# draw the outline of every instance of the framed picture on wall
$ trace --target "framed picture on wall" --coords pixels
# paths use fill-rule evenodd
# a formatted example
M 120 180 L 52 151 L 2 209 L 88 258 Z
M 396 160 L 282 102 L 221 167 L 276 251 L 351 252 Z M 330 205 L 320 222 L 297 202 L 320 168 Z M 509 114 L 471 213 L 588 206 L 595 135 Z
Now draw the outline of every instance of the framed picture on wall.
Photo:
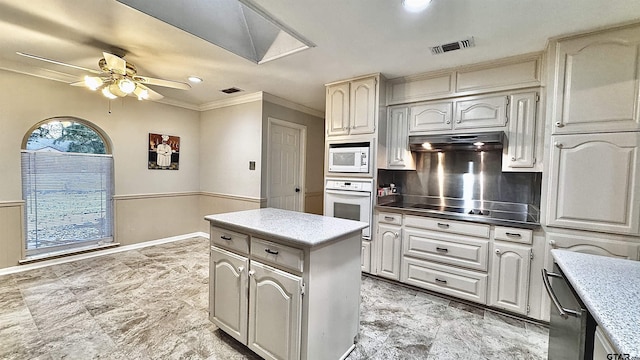
M 171 135 L 161 134 L 149 133 L 148 164 L 148 169 L 161 170 L 179 170 L 179 165 L 180 137 Z

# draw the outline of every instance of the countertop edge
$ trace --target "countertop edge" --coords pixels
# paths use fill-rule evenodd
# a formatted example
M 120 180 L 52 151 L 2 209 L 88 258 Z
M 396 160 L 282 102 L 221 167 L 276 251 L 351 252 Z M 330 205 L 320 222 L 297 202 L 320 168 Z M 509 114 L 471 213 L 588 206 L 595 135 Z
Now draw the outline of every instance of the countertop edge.
M 504 220 L 497 220 L 489 218 L 480 218 L 474 219 L 464 216 L 443 213 L 426 210 L 416 210 L 384 205 L 375 205 L 374 208 L 380 211 L 386 211 L 400 213 L 418 216 L 429 217 L 451 220 L 468 222 L 473 223 L 486 224 L 498 226 L 505 226 L 533 230 L 541 229 L 541 224 L 537 223 L 533 223 L 529 224 L 520 222 Z
M 622 339 L 626 339 L 625 335 L 620 335 L 616 332 L 612 331 L 610 320 L 602 316 L 601 310 L 597 304 L 599 301 L 594 299 L 575 276 L 571 269 L 567 269 L 572 265 L 567 264 L 567 260 L 563 256 L 565 253 L 573 255 L 578 254 L 588 256 L 598 256 L 596 255 L 578 253 L 567 250 L 556 249 L 552 249 L 551 252 L 554 260 L 563 272 L 567 279 L 579 296 L 597 323 L 602 329 L 616 350 L 624 354 L 629 354 L 631 358 L 640 358 L 640 350 L 635 349 L 631 352 L 624 346 L 627 342 Z M 634 261 L 632 260 L 605 258 L 611 261 L 617 260 L 624 261 Z

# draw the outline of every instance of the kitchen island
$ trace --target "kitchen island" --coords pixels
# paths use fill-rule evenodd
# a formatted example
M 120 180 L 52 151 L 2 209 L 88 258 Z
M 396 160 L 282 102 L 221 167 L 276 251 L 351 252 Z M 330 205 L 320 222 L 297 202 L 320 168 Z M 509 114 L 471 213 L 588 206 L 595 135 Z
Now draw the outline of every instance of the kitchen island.
M 567 279 L 613 346 L 616 353 L 629 355 L 621 358 L 630 359 L 640 359 L 640 262 L 636 261 L 594 255 L 562 250 L 552 250 L 553 257 Z
M 210 318 L 219 328 L 245 345 L 265 359 L 344 359 L 353 349 L 359 330 L 361 230 L 366 227 L 367 223 L 277 209 L 267 208 L 205 216 L 210 223 Z

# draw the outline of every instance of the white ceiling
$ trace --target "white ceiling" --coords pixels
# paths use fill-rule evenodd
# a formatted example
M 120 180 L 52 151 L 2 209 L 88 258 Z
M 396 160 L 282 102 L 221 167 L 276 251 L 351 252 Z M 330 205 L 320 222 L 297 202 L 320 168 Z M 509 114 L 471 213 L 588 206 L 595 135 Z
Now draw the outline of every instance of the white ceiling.
M 324 83 L 377 72 L 392 78 L 543 50 L 549 37 L 640 19 L 640 1 L 632 0 L 433 0 L 429 8 L 420 14 L 408 13 L 402 8 L 400 0 L 253 0 L 274 17 L 314 43 L 316 47 L 260 65 L 251 62 L 194 36 L 113 0 L 0 0 L 0 68 L 72 83 L 85 74 L 81 71 L 18 56 L 16 50 L 84 67 L 96 69 L 102 51 L 125 50 L 125 59 L 135 64 L 140 75 L 183 81 L 192 74 L 206 80 L 187 91 L 155 87 L 165 97 L 164 101 L 196 109 L 232 97 L 262 91 L 319 111 L 324 111 Z M 431 55 L 428 47 L 463 39 L 474 36 L 476 47 L 439 55 Z M 231 95 L 223 94 L 219 90 L 235 86 L 246 91 Z

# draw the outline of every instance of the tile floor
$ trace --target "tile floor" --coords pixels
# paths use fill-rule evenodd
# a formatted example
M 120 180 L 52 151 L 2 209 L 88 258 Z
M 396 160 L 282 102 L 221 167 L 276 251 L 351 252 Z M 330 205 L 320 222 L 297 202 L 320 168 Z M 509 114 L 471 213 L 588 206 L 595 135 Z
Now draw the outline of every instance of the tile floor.
M 0 276 L 0 359 L 259 359 L 254 354 L 216 328 L 208 319 L 208 241 L 202 237 L 102 256 L 9 275 Z M 373 278 L 364 276 L 362 287 L 361 332 L 358 344 L 348 359 L 546 359 L 548 332 L 546 328 Z

